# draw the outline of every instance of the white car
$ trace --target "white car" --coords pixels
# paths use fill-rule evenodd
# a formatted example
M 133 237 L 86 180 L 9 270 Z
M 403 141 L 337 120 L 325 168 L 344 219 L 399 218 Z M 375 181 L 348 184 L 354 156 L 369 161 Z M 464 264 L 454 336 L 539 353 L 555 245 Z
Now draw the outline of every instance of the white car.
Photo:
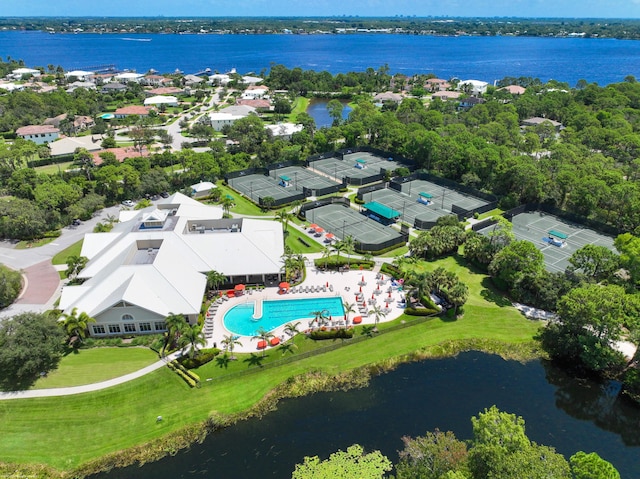
M 124 200 L 122 203 L 123 206 L 128 207 L 134 207 L 134 202 L 131 200 Z

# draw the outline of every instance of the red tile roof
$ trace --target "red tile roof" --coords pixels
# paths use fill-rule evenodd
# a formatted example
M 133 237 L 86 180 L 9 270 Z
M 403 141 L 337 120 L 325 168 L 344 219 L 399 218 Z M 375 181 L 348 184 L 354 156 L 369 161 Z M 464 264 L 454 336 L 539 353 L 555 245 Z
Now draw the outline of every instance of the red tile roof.
M 139 156 L 149 156 L 149 151 L 145 148 L 142 149 L 142 154 L 140 154 L 140 151 L 132 147 L 125 148 L 112 148 L 91 152 L 95 166 L 99 166 L 103 163 L 103 159 L 99 156 L 101 153 L 108 152 L 115 154 L 117 161 L 122 162 L 127 158 Z
M 116 109 L 115 115 L 136 115 L 145 116 L 149 114 L 150 109 L 144 106 L 132 105 L 133 106 L 128 106 Z
M 60 131 L 59 129 L 51 125 L 29 125 L 17 129 L 16 134 L 20 136 L 29 135 L 40 134 L 55 133 L 59 133 Z

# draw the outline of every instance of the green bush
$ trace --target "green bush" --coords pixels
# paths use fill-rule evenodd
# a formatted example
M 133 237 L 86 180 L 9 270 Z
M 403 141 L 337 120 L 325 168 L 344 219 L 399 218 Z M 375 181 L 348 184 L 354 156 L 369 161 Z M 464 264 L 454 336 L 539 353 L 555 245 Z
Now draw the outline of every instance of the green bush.
M 216 348 L 212 348 L 205 350 L 201 350 L 195 358 L 183 357 L 179 359 L 180 364 L 188 370 L 194 369 L 199 367 L 213 360 L 220 352 L 220 350 Z
M 316 330 L 309 333 L 309 338 L 316 340 L 339 339 L 349 339 L 353 337 L 354 333 L 354 329 L 350 329 L 338 328 L 340 329 Z
M 380 272 L 384 274 L 389 275 L 395 278 L 401 278 L 403 275 L 400 269 L 393 265 L 388 263 L 383 263 L 380 269 Z
M 361 199 L 360 200 L 357 196 L 355 197 L 354 198 L 354 203 L 357 204 L 361 205 L 365 203 L 365 201 Z
M 438 314 L 441 312 L 438 309 L 420 308 L 407 307 L 404 312 L 408 315 L 413 316 L 428 316 Z

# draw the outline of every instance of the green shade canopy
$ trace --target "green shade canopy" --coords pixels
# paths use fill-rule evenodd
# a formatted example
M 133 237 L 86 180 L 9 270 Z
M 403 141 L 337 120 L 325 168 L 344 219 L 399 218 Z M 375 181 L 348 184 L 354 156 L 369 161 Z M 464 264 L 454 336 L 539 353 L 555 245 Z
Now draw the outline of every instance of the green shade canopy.
M 283 175 L 279 176 L 280 179 L 286 182 L 292 181 L 291 180 L 291 178 L 285 175 Z
M 556 230 L 551 230 L 547 233 L 551 236 L 554 236 L 563 240 L 568 238 L 568 235 L 563 233 Z
M 420 191 L 419 196 L 430 199 L 430 198 L 434 198 L 433 197 L 431 194 L 425 192 L 421 192 Z
M 361 159 L 357 159 L 356 162 L 360 164 L 364 164 L 363 165 L 367 163 L 367 161 L 363 159 L 359 158 Z
M 228 199 L 233 200 L 234 198 L 234 197 L 228 194 L 227 194 L 224 196 Z
M 373 201 L 375 202 L 370 202 L 363 205 L 365 209 L 379 216 L 389 220 L 397 218 L 401 216 L 400 212 L 380 203 Z

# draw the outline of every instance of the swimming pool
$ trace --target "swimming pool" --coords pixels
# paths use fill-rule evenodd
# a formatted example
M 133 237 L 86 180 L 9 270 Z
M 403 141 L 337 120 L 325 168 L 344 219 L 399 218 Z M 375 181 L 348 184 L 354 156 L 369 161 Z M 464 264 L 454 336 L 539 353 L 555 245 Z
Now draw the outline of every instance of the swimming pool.
M 244 303 L 233 307 L 224 315 L 223 321 L 226 329 L 235 334 L 246 336 L 254 336 L 260 326 L 268 332 L 284 324 L 314 317 L 312 312 L 326 310 L 329 315 L 340 318 L 344 315 L 344 311 L 341 297 L 331 297 L 329 298 L 310 298 L 286 300 L 266 300 L 262 302 L 262 317 L 254 320 L 255 302 Z M 301 330 L 306 329 L 307 324 L 302 324 Z

